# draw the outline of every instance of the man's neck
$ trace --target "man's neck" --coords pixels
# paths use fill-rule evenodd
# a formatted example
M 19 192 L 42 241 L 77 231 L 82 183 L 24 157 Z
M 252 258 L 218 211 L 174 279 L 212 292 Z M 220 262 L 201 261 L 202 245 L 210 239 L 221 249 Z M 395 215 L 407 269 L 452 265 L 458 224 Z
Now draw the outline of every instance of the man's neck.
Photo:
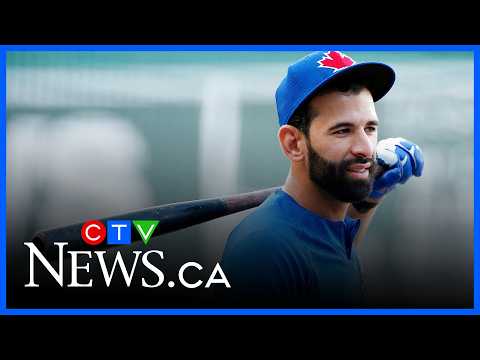
M 339 201 L 317 187 L 309 178 L 299 179 L 289 174 L 282 189 L 287 193 L 301 206 L 315 213 L 324 218 L 334 221 L 343 221 L 345 218 L 349 204 L 344 202 Z

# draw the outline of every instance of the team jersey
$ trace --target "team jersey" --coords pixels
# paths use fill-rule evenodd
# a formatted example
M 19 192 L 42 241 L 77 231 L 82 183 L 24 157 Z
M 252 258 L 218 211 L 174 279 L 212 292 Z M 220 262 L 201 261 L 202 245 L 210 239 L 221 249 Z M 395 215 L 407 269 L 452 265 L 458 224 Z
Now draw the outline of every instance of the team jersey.
M 231 233 L 226 244 L 221 262 L 221 266 L 232 287 L 226 290 L 226 298 L 238 305 L 275 307 L 282 306 L 344 307 L 361 305 L 364 299 L 361 269 L 357 254 L 352 244 L 361 222 L 348 217 L 343 221 L 330 221 L 300 206 L 292 197 L 282 190 L 278 190 L 267 198 L 263 204 L 241 222 Z

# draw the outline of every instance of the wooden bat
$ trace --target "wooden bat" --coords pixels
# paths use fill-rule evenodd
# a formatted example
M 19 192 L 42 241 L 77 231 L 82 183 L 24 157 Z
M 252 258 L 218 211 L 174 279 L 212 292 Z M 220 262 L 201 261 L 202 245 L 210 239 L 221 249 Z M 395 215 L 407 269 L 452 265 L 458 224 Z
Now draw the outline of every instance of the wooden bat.
M 266 198 L 281 187 L 277 187 L 229 196 L 176 203 L 147 208 L 99 220 L 105 224 L 107 220 L 158 220 L 159 223 L 154 232 L 152 238 L 221 217 L 255 207 L 261 204 Z M 69 242 L 68 251 L 91 250 L 100 250 L 113 247 L 105 242 L 93 247 L 84 242 L 81 236 L 82 222 L 70 225 L 45 230 L 37 232 L 32 241 L 45 256 L 52 259 L 58 256 L 58 248 L 54 246 L 54 242 Z M 132 236 L 132 241 L 139 241 L 138 237 Z

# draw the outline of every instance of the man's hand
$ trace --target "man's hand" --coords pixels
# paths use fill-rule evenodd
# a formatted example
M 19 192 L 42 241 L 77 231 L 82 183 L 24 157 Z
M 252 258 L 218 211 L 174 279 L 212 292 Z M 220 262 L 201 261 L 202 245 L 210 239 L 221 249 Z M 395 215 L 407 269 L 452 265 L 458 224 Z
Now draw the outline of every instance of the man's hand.
M 352 218 L 361 220 L 360 227 L 354 241 L 355 246 L 358 246 L 364 237 L 378 204 L 382 201 L 383 196 L 395 188 L 398 183 L 403 184 L 412 176 L 421 176 L 424 165 L 423 153 L 417 145 L 403 138 L 389 138 L 379 142 L 376 149 L 378 163 L 385 171 L 380 175 L 375 180 L 372 192 L 367 199 L 352 204 L 349 208 L 347 214 Z
M 424 164 L 424 160 L 422 151 L 419 146 L 403 138 L 389 138 L 380 141 L 377 145 L 376 151 L 378 164 L 387 170 L 375 180 L 372 192 L 368 197 L 377 200 L 381 198 L 386 194 L 395 188 L 397 184 L 404 184 L 412 175 L 418 177 L 422 175 Z

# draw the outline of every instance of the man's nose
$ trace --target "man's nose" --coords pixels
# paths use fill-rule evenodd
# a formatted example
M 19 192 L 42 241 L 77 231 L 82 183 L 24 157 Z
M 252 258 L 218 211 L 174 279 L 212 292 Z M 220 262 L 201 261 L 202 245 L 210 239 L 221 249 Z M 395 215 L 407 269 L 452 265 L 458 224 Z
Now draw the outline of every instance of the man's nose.
M 351 148 L 352 154 L 356 157 L 360 157 L 373 158 L 375 148 L 374 143 L 374 139 L 370 136 L 363 130 L 357 132 L 356 136 L 353 138 L 353 142 Z

